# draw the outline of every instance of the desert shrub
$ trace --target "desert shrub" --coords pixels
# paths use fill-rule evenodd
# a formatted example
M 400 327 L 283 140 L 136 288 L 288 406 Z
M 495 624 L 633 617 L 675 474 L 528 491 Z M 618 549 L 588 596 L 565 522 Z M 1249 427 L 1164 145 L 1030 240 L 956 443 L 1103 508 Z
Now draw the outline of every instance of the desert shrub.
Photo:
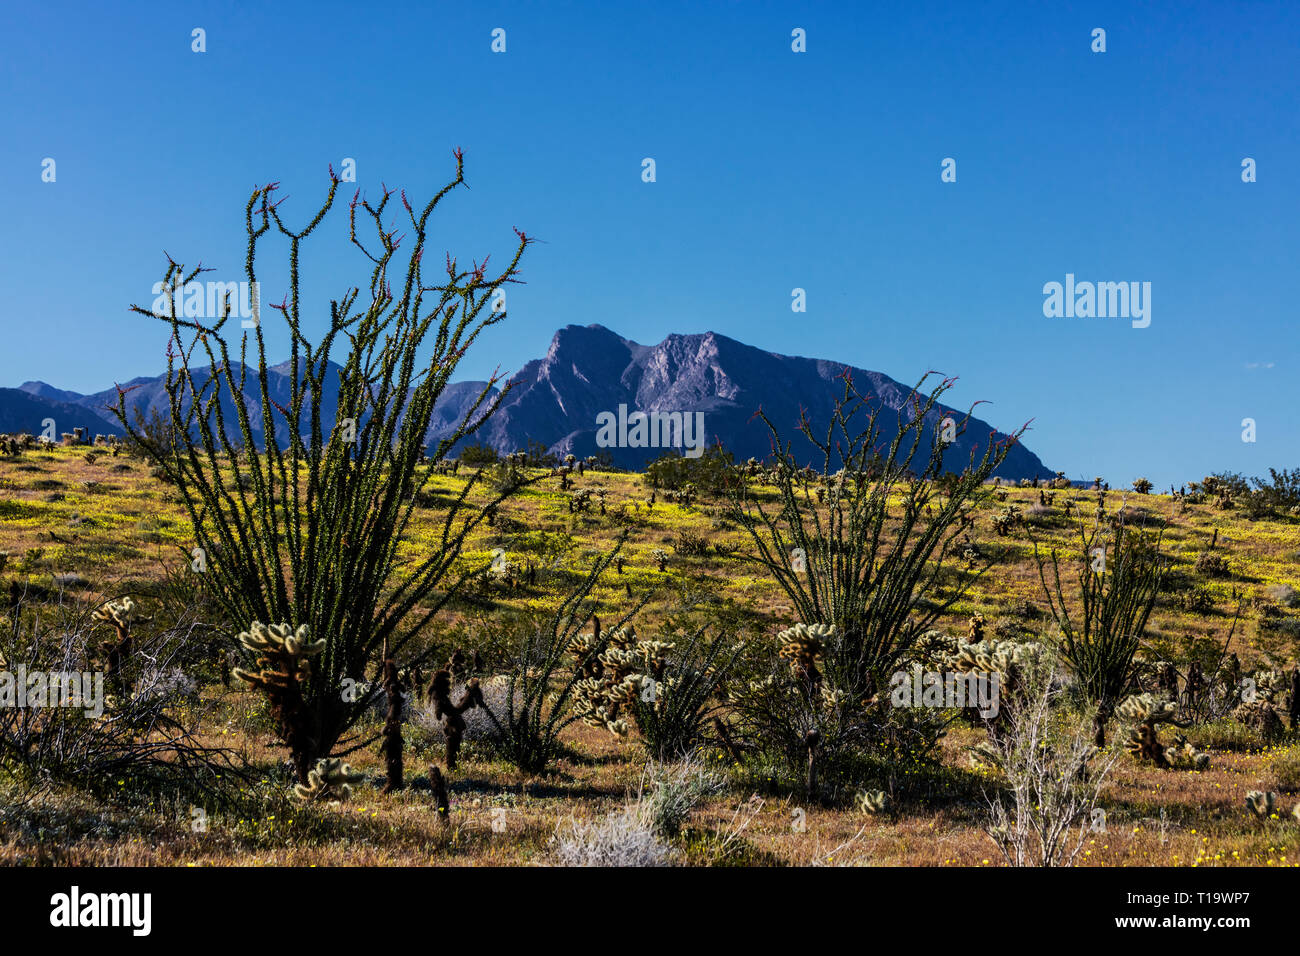
M 1051 505 L 1035 504 L 1029 507 L 1023 516 L 1023 521 L 1027 524 L 1039 527 L 1048 527 L 1057 523 L 1061 515 Z
M 424 277 L 427 221 L 443 198 L 465 180 L 459 150 L 455 178 L 420 209 L 401 196 L 413 239 L 404 265 L 396 259 L 400 240 L 385 222 L 394 193 L 351 203 L 347 234 L 369 264 L 369 301 L 360 299 L 360 283 L 330 304 L 327 331 L 315 346 L 303 334 L 299 263 L 301 246 L 333 209 L 341 180 L 332 173 L 327 199 L 303 229 L 286 226 L 273 199 L 275 184 L 254 190 L 245 208 L 248 281 L 257 282 L 258 244 L 273 227 L 288 243 L 289 292 L 280 310 L 289 333 L 288 396 L 273 395 L 262 326 L 252 332 L 253 364 L 247 363 L 251 335 L 228 342 L 229 300 L 215 320 L 189 318 L 178 308 L 179 292 L 200 273 L 172 261 L 165 272 L 161 311 L 134 306 L 133 311 L 165 322 L 171 344 L 165 386 L 172 447 L 162 448 L 131 420 L 127 389 L 120 390 L 116 415 L 128 435 L 176 488 L 206 563 L 205 578 L 228 620 L 242 627 L 258 621 L 303 625 L 327 644 L 304 681 L 291 755 L 301 784 L 318 759 L 329 754 L 370 705 L 339 692 L 346 682 L 378 677 L 381 647 L 396 656 L 480 568 L 460 569 L 458 560 L 465 538 L 483 519 L 484 509 L 468 503 L 476 480 L 470 478 L 440 524 L 440 533 L 415 568 L 403 568 L 397 550 L 431 469 L 421 467 L 432 412 L 462 357 L 483 330 L 506 316 L 490 307 L 494 291 L 514 279 L 528 239 L 522 233 L 511 261 L 498 276 L 488 277 L 483 266 L 463 270 L 449 254 L 442 282 Z M 455 430 L 430 455 L 435 464 L 482 425 L 504 396 L 487 383 Z M 348 343 L 340 365 L 334 360 L 337 342 Z M 333 413 L 323 403 L 327 392 L 336 395 Z
M 581 821 L 573 819 L 559 825 L 551 841 L 556 864 L 562 866 L 605 867 L 652 867 L 672 865 L 673 850 L 660 839 L 652 826 L 648 806 L 640 801 L 597 821 Z
M 1044 560 L 1035 541 L 1035 557 L 1048 606 L 1059 630 L 1060 653 L 1096 709 L 1094 728 L 1095 746 L 1104 746 L 1106 727 L 1115 709 L 1132 686 L 1138 667 L 1135 657 L 1160 590 L 1166 563 L 1160 552 L 1161 532 L 1151 540 L 1120 523 L 1112 529 L 1100 525 L 1089 530 L 1079 523 L 1080 550 L 1076 558 L 1079 611 L 1072 615 L 1064 592 L 1057 548 Z M 1054 574 L 1052 586 L 1045 575 L 1049 561 Z
M 1293 616 L 1284 616 L 1270 617 L 1262 615 L 1259 624 L 1261 630 L 1266 630 L 1279 636 L 1294 640 L 1300 640 L 1300 618 Z
M 687 529 L 680 529 L 672 546 L 675 553 L 680 556 L 707 556 L 710 552 L 710 542 L 706 535 Z
M 739 485 L 740 477 L 733 463 L 733 455 L 717 446 L 707 446 L 698 457 L 688 457 L 676 449 L 671 449 L 646 466 L 646 476 L 652 488 L 678 492 L 690 485 L 709 494 L 722 494 Z
M 153 461 L 176 454 L 180 446 L 176 425 L 156 408 L 152 408 L 146 413 L 145 409 L 136 406 L 132 413 L 134 428 L 129 430 L 122 443 L 122 449 L 129 458 Z
M 1264 742 L 1258 731 L 1232 718 L 1220 718 L 1191 726 L 1186 732 L 1186 738 L 1197 746 L 1206 750 L 1240 752 L 1247 752 L 1258 750 L 1264 746 Z
M 1230 576 L 1230 569 L 1226 558 L 1222 555 L 1212 551 L 1199 552 L 1195 562 L 1195 569 L 1197 573 L 1213 578 L 1226 578 Z
M 27 704 L 3 696 L 18 693 L 12 679 L 0 691 L 0 768 L 37 784 L 58 783 L 84 788 L 102 796 L 121 794 L 128 785 L 132 794 L 165 794 L 206 803 L 228 801 L 232 787 L 248 777 L 229 751 L 202 743 L 198 727 L 205 714 L 196 704 L 196 685 L 178 666 L 192 637 L 192 620 L 149 632 L 138 626 L 131 628 L 128 641 L 112 640 L 115 675 L 105 674 L 105 648 L 111 645 L 95 636 L 99 627 L 94 604 L 65 602 L 37 613 L 21 602 L 11 609 L 0 633 L 0 672 L 42 675 L 39 692 L 29 679 Z M 91 677 L 91 685 L 73 686 L 72 675 Z
M 1216 604 L 1214 594 L 1207 588 L 1203 586 L 1195 586 L 1178 595 L 1177 603 L 1185 610 L 1198 614 L 1204 615 L 1209 614 L 1215 610 Z
M 649 762 L 643 770 L 637 800 L 646 806 L 646 814 L 653 832 L 665 839 L 673 839 L 679 835 L 690 814 L 704 798 L 721 793 L 727 788 L 725 778 L 709 769 L 698 754 L 687 754 L 675 762 L 665 763 Z
M 484 444 L 467 445 L 458 452 L 458 459 L 463 465 L 471 467 L 483 467 L 496 464 L 499 459 L 498 452 L 493 448 Z
M 0 499 L 0 520 L 13 521 L 42 517 L 41 509 L 18 499 Z
M 1268 586 L 1265 590 L 1265 595 L 1271 600 L 1285 607 L 1291 608 L 1300 607 L 1300 592 L 1289 585 L 1282 584 Z
M 1010 866 L 1072 866 L 1086 843 L 1089 827 L 1106 777 L 1119 752 L 1100 753 L 1092 743 L 1087 719 L 1067 710 L 1055 663 L 1049 654 L 1021 670 L 1019 680 L 1001 698 L 998 732 L 977 748 L 973 757 L 994 770 L 1001 785 L 984 792 L 987 810 L 984 828 Z
M 188 704 L 196 703 L 199 699 L 199 687 L 197 681 L 180 667 L 175 665 L 161 667 L 149 665 L 143 668 L 133 687 L 132 694 L 133 698 L 146 702 L 153 700 L 181 702 Z
M 731 636 L 723 632 L 711 637 L 701 628 L 689 633 L 682 631 L 662 633 L 659 640 L 672 646 L 664 653 L 662 670 L 654 680 L 650 693 L 636 695 L 630 709 L 645 746 L 652 756 L 662 760 L 688 754 L 707 739 L 709 722 L 718 714 L 721 706 L 720 689 L 729 677 L 742 648 L 732 645 Z
M 1257 495 L 1266 506 L 1282 511 L 1289 511 L 1300 506 L 1300 468 L 1276 470 L 1270 467 L 1268 481 L 1261 478 L 1252 478 L 1251 482 L 1255 486 Z
M 634 867 L 671 865 L 678 855 L 668 842 L 679 835 L 690 814 L 704 797 L 722 792 L 725 787 L 724 779 L 707 769 L 698 757 L 692 756 L 677 762 L 666 764 L 649 763 L 643 770 L 637 793 L 625 803 L 624 808 L 597 821 L 580 821 L 572 818 L 558 826 L 551 842 L 556 863 L 565 866 L 603 866 Z

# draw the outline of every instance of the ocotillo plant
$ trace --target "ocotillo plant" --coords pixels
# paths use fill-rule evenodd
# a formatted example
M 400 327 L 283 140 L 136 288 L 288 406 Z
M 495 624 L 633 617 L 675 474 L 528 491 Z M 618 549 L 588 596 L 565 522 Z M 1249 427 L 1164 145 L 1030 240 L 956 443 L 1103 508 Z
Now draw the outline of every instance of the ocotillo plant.
M 1132 684 L 1138 666 L 1134 660 L 1166 570 L 1160 553 L 1161 533 L 1148 542 L 1121 523 L 1112 533 L 1099 526 L 1088 531 L 1081 522 L 1079 528 L 1081 551 L 1078 576 L 1081 611 L 1072 617 L 1063 589 L 1058 552 L 1054 548 L 1048 559 L 1041 558 L 1035 541 L 1035 556 L 1049 607 L 1059 629 L 1061 653 L 1097 710 L 1094 719 L 1094 744 L 1104 747 L 1106 728 L 1117 706 Z M 1050 587 L 1045 572 L 1049 562 L 1055 576 Z
M 440 536 L 413 567 L 403 567 L 397 549 L 432 468 L 422 465 L 432 411 L 464 355 L 485 328 L 506 318 L 498 291 L 515 280 L 528 237 L 522 232 L 506 269 L 489 277 L 485 262 L 465 270 L 448 253 L 444 277 L 438 282 L 424 276 L 429 217 L 447 194 L 464 183 L 463 157 L 456 151 L 456 177 L 421 208 L 400 197 L 412 238 L 404 260 L 396 258 L 403 239 L 383 219 L 396 211 L 391 189 L 375 204 L 356 196 L 349 205 L 348 235 L 367 262 L 369 296 L 354 287 L 331 302 L 325 331 L 315 346 L 308 340 L 300 278 L 301 247 L 332 211 L 341 180 L 332 170 L 328 198 L 303 229 L 291 229 L 281 217 L 273 183 L 254 191 L 245 208 L 247 280 L 254 289 L 259 280 L 259 243 L 278 232 L 288 245 L 287 294 L 278 306 L 288 330 L 287 396 L 274 391 L 260 316 L 233 344 L 227 335 L 233 307 L 227 298 L 215 318 L 197 318 L 181 304 L 182 290 L 203 270 L 168 261 L 160 313 L 134 305 L 132 310 L 162 320 L 170 330 L 166 384 L 171 445 L 150 442 L 131 415 L 127 389 L 120 389 L 116 415 L 132 441 L 143 447 L 164 479 L 173 484 L 190 517 L 211 592 L 232 621 L 270 620 L 308 626 L 327 643 L 303 691 L 311 726 L 311 750 L 294 758 L 301 769 L 329 753 L 372 701 L 343 694 L 344 681 L 378 680 L 379 652 L 386 642 L 395 657 L 479 568 L 456 570 L 463 543 L 484 512 L 468 503 L 477 479 L 472 476 L 440 522 Z M 476 431 L 498 406 L 505 392 L 493 396 L 494 376 L 454 431 L 433 450 L 428 464 L 436 465 L 457 442 Z M 328 394 L 336 395 L 336 414 L 324 403 Z
M 720 692 L 722 684 L 729 676 L 740 654 L 741 645 L 733 645 L 730 634 L 722 632 L 710 636 L 701 628 L 690 632 L 667 632 L 662 636 L 671 638 L 671 652 L 664 655 L 650 671 L 652 684 L 635 698 L 630 709 L 641 735 L 643 744 L 651 756 L 661 761 L 674 759 L 690 753 L 703 742 L 709 722 L 719 717 L 721 709 Z M 725 725 L 719 735 L 726 736 Z
M 898 410 L 897 432 L 885 441 L 883 405 L 858 391 L 846 372 L 843 396 L 836 402 L 823 436 L 805 416 L 798 431 L 816 450 L 820 470 L 801 467 L 789 444 L 762 411 L 757 414 L 769 428 L 776 456 L 775 477 L 780 503 L 774 510 L 748 493 L 748 484 L 738 481 L 732 500 L 734 516 L 749 535 L 754 549 L 742 557 L 769 572 L 790 600 L 800 622 L 838 627 L 841 640 L 826 653 L 825 669 L 832 685 L 854 700 L 870 698 L 904 658 L 915 640 L 960 598 L 982 571 L 966 576 L 942 598 L 922 603 L 922 596 L 932 590 L 955 546 L 963 510 L 990 493 L 982 487 L 1023 432 L 1024 427 L 998 443 L 991 439 L 979 459 L 973 450 L 966 470 L 939 485 L 948 443 L 965 432 L 972 415 L 942 417 L 938 401 L 954 381 L 947 378 L 926 396 L 919 391 L 927 379 L 923 378 Z M 824 505 L 818 503 L 816 491 L 825 487 Z
M 612 635 L 618 633 L 646 603 L 646 597 L 633 604 L 612 627 L 600 632 L 598 625 L 590 636 L 583 632 L 592 624 L 598 604 L 590 595 L 602 574 L 615 561 L 627 536 L 622 533 L 611 551 L 598 556 L 586 576 L 567 593 L 546 623 L 524 622 L 506 680 L 504 702 L 497 713 L 489 704 L 484 709 L 495 731 L 493 742 L 500 755 L 526 773 L 540 773 L 561 748 L 560 731 L 582 718 L 572 702 L 580 681 L 589 675 L 590 666 L 607 648 Z M 564 665 L 581 648 L 575 666 L 566 673 Z

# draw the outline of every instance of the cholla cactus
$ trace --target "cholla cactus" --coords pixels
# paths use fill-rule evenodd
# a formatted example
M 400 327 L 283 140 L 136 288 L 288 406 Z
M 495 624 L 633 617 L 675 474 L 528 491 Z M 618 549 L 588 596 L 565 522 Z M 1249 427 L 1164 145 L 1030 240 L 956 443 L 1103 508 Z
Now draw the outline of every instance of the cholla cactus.
M 1184 735 L 1176 734 L 1173 744 L 1164 748 L 1164 755 L 1171 768 L 1177 770 L 1191 770 L 1202 771 L 1208 769 L 1210 762 L 1209 755 L 1198 750 L 1188 742 Z
M 311 714 L 305 704 L 303 688 L 311 673 L 309 658 L 325 650 L 325 640 L 311 641 L 309 628 L 305 623 L 294 632 L 289 624 L 267 625 L 255 621 L 238 639 L 242 647 L 256 655 L 252 668 L 232 668 L 232 676 L 266 693 L 270 711 L 282 740 L 288 745 L 300 783 L 308 783 L 311 764 L 318 754 L 318 738 L 313 729 Z
M 318 761 L 308 775 L 308 783 L 295 785 L 293 789 L 294 795 L 305 802 L 322 800 L 334 803 L 345 801 L 351 796 L 351 785 L 364 779 L 362 774 L 353 772 L 352 768 L 340 758 L 325 758 Z
M 1122 719 L 1151 723 L 1169 722 L 1173 721 L 1176 713 L 1176 704 L 1171 700 L 1163 700 L 1149 693 L 1134 695 L 1122 701 L 1115 714 Z
M 634 627 L 629 626 L 613 632 L 604 651 L 593 656 L 590 650 L 600 642 L 599 633 L 580 635 L 571 642 L 570 650 L 578 659 L 579 672 L 582 676 L 574 686 L 574 711 L 581 720 L 591 726 L 602 727 L 618 738 L 628 734 L 628 724 L 619 714 L 663 678 L 665 655 L 674 645 L 658 641 L 643 641 L 637 638 Z
M 801 682 L 805 682 L 814 688 L 820 688 L 822 676 L 817 666 L 822 659 L 827 642 L 837 633 L 834 625 L 815 624 L 809 625 L 802 622 L 780 632 L 776 637 L 780 643 L 779 657 L 788 662 L 792 675 Z
M 132 629 L 135 623 L 150 620 L 138 613 L 134 600 L 128 595 L 119 600 L 108 602 L 92 613 L 92 620 L 110 624 L 116 632 L 115 638 L 102 642 L 100 648 L 107 660 L 105 671 L 105 679 L 120 685 L 122 662 L 131 653 L 132 641 Z
M 255 688 L 268 692 L 288 690 L 292 685 L 300 685 L 309 678 L 311 672 L 309 658 L 323 651 L 325 647 L 325 640 L 310 641 L 310 628 L 305 623 L 294 632 L 289 624 L 269 625 L 254 621 L 248 632 L 243 632 L 238 637 L 241 646 L 257 655 L 253 669 L 233 668 L 232 675 Z
M 1041 645 L 1026 642 L 986 640 L 976 644 L 962 642 L 949 662 L 953 669 L 962 672 L 982 672 L 1009 675 L 1014 668 L 1024 666 L 1038 659 L 1041 653 Z
M 891 808 L 891 802 L 889 796 L 882 790 L 859 791 L 856 800 L 856 806 L 861 812 L 874 815 L 886 812 Z
M 1001 512 L 992 519 L 992 526 L 998 535 L 1004 536 L 1010 533 L 1022 520 L 1021 510 L 1015 505 L 1007 505 Z
M 912 652 L 912 660 L 927 670 L 943 670 L 951 667 L 951 663 L 962 643 L 941 630 L 933 629 L 922 633 L 913 645 Z
M 463 715 L 467 710 L 486 706 L 478 679 L 474 678 L 467 683 L 459 701 L 453 703 L 450 697 L 452 678 L 452 670 L 442 669 L 434 674 L 429 690 L 435 719 L 440 723 L 446 740 L 446 762 L 449 771 L 456 768 L 458 751 L 467 725 Z
M 92 620 L 111 623 L 120 632 L 125 632 L 135 621 L 146 620 L 137 611 L 135 602 L 129 595 L 119 600 L 106 603 L 92 614 Z
M 651 553 L 657 564 L 658 569 L 661 573 L 666 571 L 666 566 L 669 556 L 668 552 L 661 549 L 654 549 Z
M 1157 724 L 1169 723 L 1175 726 L 1186 726 L 1176 719 L 1177 706 L 1174 701 L 1161 698 L 1148 692 L 1126 698 L 1116 709 L 1116 715 L 1122 720 L 1137 721 L 1137 726 L 1131 730 L 1125 748 L 1138 759 L 1145 760 L 1165 769 L 1190 770 L 1203 770 L 1209 767 L 1209 756 L 1196 750 L 1182 735 L 1175 736 L 1175 743 L 1167 748 L 1158 739 Z
M 1246 808 L 1257 818 L 1263 820 L 1273 815 L 1278 795 L 1276 792 L 1251 791 L 1246 794 L 1245 801 Z
M 1255 700 L 1241 703 L 1231 713 L 1232 718 L 1253 728 L 1266 740 L 1273 741 L 1284 735 L 1285 731 L 1283 722 L 1278 710 L 1268 699 L 1262 697 Z
M 1276 669 L 1265 669 L 1255 671 L 1253 675 L 1257 697 L 1273 704 L 1280 703 L 1282 699 L 1290 689 L 1290 679 L 1283 671 Z
M 665 499 L 672 503 L 679 504 L 685 506 L 690 506 L 696 496 L 696 489 L 693 483 L 688 482 L 680 489 L 669 489 L 665 491 Z
M 984 638 L 984 632 L 986 620 L 981 613 L 977 612 L 968 620 L 968 641 L 972 644 L 980 643 Z

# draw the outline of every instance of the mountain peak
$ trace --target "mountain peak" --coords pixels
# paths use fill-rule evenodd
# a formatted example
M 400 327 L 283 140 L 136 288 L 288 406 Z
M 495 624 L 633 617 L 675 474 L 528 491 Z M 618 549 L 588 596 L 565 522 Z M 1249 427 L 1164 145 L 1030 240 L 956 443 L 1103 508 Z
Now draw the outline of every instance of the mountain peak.
M 739 460 L 770 456 L 771 436 L 753 414 L 761 407 L 807 461 L 815 457 L 813 446 L 803 441 L 796 431 L 802 409 L 817 423 L 828 421 L 836 399 L 842 396 L 841 375 L 847 370 L 864 393 L 901 412 L 911 390 L 883 374 L 828 360 L 788 356 L 759 349 L 713 331 L 668 334 L 655 346 L 640 345 L 597 323 L 585 326 L 570 324 L 556 331 L 545 357 L 530 362 L 510 380 L 511 391 L 501 408 L 476 436 L 503 453 L 540 441 L 557 454 L 593 455 L 606 450 L 620 467 L 641 468 L 665 451 L 661 448 L 602 448 L 597 442 L 599 416 L 636 413 L 701 413 L 708 443 L 719 441 Z M 1005 478 L 1048 477 L 1052 475 L 1038 458 L 1017 442 L 998 474 Z M 954 443 L 947 453 L 953 469 L 965 467 L 978 439 L 969 436 Z M 1002 435 L 986 423 L 973 419 L 967 435 Z M 931 412 L 936 421 L 954 410 L 942 407 Z

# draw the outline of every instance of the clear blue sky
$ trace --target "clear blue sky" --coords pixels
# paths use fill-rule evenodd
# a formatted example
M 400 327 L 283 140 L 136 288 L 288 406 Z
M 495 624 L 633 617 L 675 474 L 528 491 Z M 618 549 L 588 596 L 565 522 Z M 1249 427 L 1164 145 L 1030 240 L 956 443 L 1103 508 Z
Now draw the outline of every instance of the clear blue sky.
M 654 3 L 7 3 L 0 18 L 1 385 L 36 379 L 83 392 L 163 369 L 164 330 L 126 308 L 148 302 L 169 254 L 218 268 L 209 278 L 242 278 L 244 204 L 254 185 L 279 179 L 288 217 L 305 216 L 325 194 L 328 164 L 355 157 L 359 184 L 374 197 L 382 180 L 426 197 L 452 173 L 451 147 L 465 148 L 468 182 L 437 222 L 431 245 L 470 257 L 509 252 L 515 225 L 545 240 L 530 249 L 505 322 L 462 364 L 462 378 L 512 370 L 543 353 L 557 326 L 598 322 L 646 344 L 673 332 L 715 331 L 772 351 L 844 360 L 910 383 L 928 368 L 960 376 L 955 402 L 992 401 L 980 411 L 1002 429 L 1036 419 L 1026 442 L 1051 467 L 1124 485 L 1144 473 L 1163 487 L 1214 471 L 1300 466 L 1296 292 L 1300 207 L 1300 4 L 1290 3 Z M 1152 321 L 1044 318 L 1042 286 L 1069 273 L 1083 280 L 1152 282 Z M 306 250 L 309 301 L 319 306 L 365 276 L 344 244 L 328 239 Z M 790 312 L 792 288 L 807 289 L 807 314 Z M 942 158 L 957 159 L 957 183 L 940 183 Z M 1241 442 L 1241 419 L 1257 420 L 1258 442 Z M 1242 158 L 1257 160 L 1258 182 L 1241 182 Z M 191 53 L 192 28 L 206 29 L 207 53 Z M 657 183 L 641 182 L 642 158 L 657 160 Z M 507 53 L 491 53 L 491 30 L 506 29 Z M 793 28 L 807 30 L 807 53 L 790 51 Z M 1107 30 L 1105 54 L 1090 51 L 1092 28 Z M 41 182 L 43 158 L 57 160 L 57 182 Z

